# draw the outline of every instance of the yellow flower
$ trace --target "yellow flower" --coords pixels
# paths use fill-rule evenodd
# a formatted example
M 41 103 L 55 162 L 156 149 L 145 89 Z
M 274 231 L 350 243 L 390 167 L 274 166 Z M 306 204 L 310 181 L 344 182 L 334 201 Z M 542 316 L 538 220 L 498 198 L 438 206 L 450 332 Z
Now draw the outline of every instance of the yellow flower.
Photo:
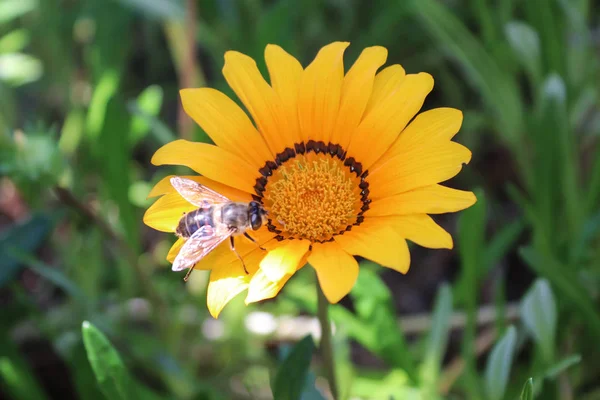
M 453 248 L 452 237 L 427 215 L 459 211 L 472 205 L 476 200 L 472 192 L 451 189 L 438 184 L 455 176 L 471 158 L 471 151 L 451 140 L 461 127 L 462 113 L 457 109 L 439 108 L 416 115 L 433 86 L 433 78 L 427 73 L 407 74 L 399 64 L 377 71 L 386 62 L 387 50 L 381 47 L 366 48 L 345 75 L 342 56 L 349 43 L 335 42 L 322 48 L 312 63 L 304 69 L 298 61 L 278 46 L 268 45 L 264 51 L 271 84 L 267 83 L 250 57 L 232 50 L 225 54 L 224 76 L 251 116 L 254 123 L 236 103 L 221 92 L 210 88 L 182 89 L 181 94 L 184 109 L 214 141 L 215 145 L 178 140 L 159 148 L 151 160 L 154 165 L 184 165 L 201 175 L 189 177 L 235 201 L 260 200 L 269 214 L 269 223 L 256 232 L 249 231 L 266 250 L 243 238 L 236 240 L 236 248 L 246 263 L 248 275 L 227 243 L 222 244 L 196 265 L 196 269 L 211 270 L 207 301 L 211 313 L 215 318 L 232 298 L 247 289 L 246 304 L 274 297 L 293 274 L 308 262 L 316 271 L 321 288 L 330 302 L 336 303 L 347 294 L 355 283 L 359 268 L 354 256 L 360 256 L 403 273 L 409 270 L 410 256 L 406 240 L 431 248 Z M 146 212 L 144 222 L 154 229 L 173 233 L 182 214 L 196 209 L 174 190 L 167 177 L 156 185 L 150 196 L 162 196 Z M 184 242 L 179 238 L 166 257 L 172 262 Z

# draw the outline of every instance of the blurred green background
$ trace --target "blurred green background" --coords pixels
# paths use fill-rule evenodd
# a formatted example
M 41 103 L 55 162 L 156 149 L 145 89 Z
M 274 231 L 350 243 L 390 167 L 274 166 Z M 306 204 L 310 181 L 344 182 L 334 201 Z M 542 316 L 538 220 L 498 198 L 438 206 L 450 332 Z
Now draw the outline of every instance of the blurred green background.
M 141 221 L 151 185 L 177 169 L 154 168 L 148 160 L 159 146 L 178 137 L 207 141 L 207 136 L 180 111 L 178 88 L 209 85 L 232 95 L 220 73 L 224 52 L 233 48 L 254 57 L 264 72 L 263 50 L 267 43 L 279 44 L 307 65 L 321 46 L 336 40 L 350 40 L 347 67 L 365 46 L 380 45 L 389 48 L 388 64 L 399 63 L 409 72 L 427 71 L 437 82 L 423 109 L 446 106 L 462 109 L 466 119 L 456 140 L 471 148 L 474 160 L 449 186 L 477 191 L 478 203 L 463 213 L 435 218 L 456 238 L 454 251 L 412 248 L 412 269 L 405 277 L 362 261 L 361 275 L 350 296 L 331 308 L 341 399 L 600 399 L 600 98 L 600 5 L 590 0 L 307 0 L 0 0 L 0 397 L 14 399 L 328 399 L 320 355 L 305 335 L 318 332 L 313 272 L 305 268 L 289 282 L 277 299 L 245 308 L 242 295 L 227 307 L 218 321 L 211 319 L 205 306 L 207 275 L 197 271 L 186 286 L 164 258 L 173 238 L 145 227 Z

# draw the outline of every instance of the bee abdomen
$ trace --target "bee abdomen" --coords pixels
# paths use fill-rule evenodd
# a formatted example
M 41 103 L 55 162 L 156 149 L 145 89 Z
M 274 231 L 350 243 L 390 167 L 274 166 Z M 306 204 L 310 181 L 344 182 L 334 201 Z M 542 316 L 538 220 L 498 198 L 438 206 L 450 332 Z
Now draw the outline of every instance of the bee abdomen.
M 214 226 L 213 218 L 212 216 L 213 212 L 212 207 L 208 207 L 192 211 L 184 215 L 180 220 L 175 232 L 178 235 L 184 238 L 188 238 L 189 237 L 202 227 L 207 225 L 210 226 Z

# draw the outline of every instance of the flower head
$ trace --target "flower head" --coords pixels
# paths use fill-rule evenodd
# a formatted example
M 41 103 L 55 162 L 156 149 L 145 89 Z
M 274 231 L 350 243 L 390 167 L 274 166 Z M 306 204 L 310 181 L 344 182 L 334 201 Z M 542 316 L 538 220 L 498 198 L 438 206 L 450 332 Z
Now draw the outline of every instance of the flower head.
M 183 89 L 181 95 L 184 109 L 214 141 L 215 145 L 177 140 L 159 149 L 151 160 L 156 165 L 185 165 L 200 175 L 188 177 L 235 201 L 259 201 L 268 212 L 268 222 L 259 230 L 250 232 L 258 244 L 242 238 L 236 240 L 236 248 L 244 260 L 248 274 L 227 243 L 220 245 L 194 267 L 211 270 L 208 291 L 208 308 L 215 318 L 234 296 L 247 289 L 246 303 L 274 297 L 293 274 L 308 262 L 316 270 L 320 285 L 329 301 L 335 303 L 350 291 L 358 275 L 357 255 L 403 273 L 409 270 L 410 256 L 406 240 L 431 248 L 453 248 L 452 237 L 427 215 L 459 211 L 472 205 L 476 200 L 473 193 L 449 188 L 438 184 L 455 176 L 472 156 L 467 148 L 451 140 L 461 127 L 462 113 L 457 109 L 439 108 L 416 115 L 433 86 L 433 78 L 427 73 L 407 74 L 399 64 L 378 71 L 386 61 L 387 49 L 380 47 L 367 47 L 344 75 L 343 54 L 349 43 L 335 42 L 322 48 L 307 68 L 278 46 L 270 45 L 264 50 L 271 84 L 266 82 L 252 59 L 232 50 L 225 54 L 224 76 L 253 119 L 223 93 L 209 88 Z M 197 208 L 181 197 L 166 178 L 155 186 L 150 196 L 162 196 L 146 212 L 144 222 L 158 231 L 174 232 L 182 215 Z M 179 239 L 166 257 L 172 262 L 185 240 Z

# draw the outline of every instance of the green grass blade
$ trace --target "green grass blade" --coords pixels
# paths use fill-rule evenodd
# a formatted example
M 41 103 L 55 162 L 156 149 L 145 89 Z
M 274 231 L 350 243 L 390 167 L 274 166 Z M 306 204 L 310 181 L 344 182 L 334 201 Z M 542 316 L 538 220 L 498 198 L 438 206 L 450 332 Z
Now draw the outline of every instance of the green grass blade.
M 504 335 L 494 347 L 488 359 L 485 371 L 485 383 L 487 399 L 492 400 L 501 400 L 504 396 L 507 386 L 515 350 L 517 337 L 516 330 L 513 326 L 509 327 Z
M 47 398 L 45 394 L 35 381 L 30 371 L 21 363 L 17 363 L 6 357 L 2 357 L 0 360 L 0 382 L 2 387 L 16 400 L 43 400 Z
M 107 398 L 113 400 L 134 398 L 129 395 L 130 382 L 127 371 L 118 353 L 102 332 L 101 332 L 90 323 L 85 321 L 82 326 L 83 341 L 87 352 L 88 358 L 96 377 L 99 387 Z
M 555 339 L 557 324 L 557 312 L 555 299 L 549 283 L 544 279 L 538 279 L 532 286 L 528 293 L 524 297 L 521 303 L 520 308 L 521 319 L 527 329 L 533 336 L 540 347 L 544 358 L 547 362 L 551 362 L 554 358 L 554 353 Z
M 520 396 L 520 400 L 533 400 L 534 396 L 533 389 L 533 378 L 529 378 L 524 385 Z
M 427 398 L 434 398 L 437 394 L 438 380 L 443 359 L 448 341 L 450 316 L 452 315 L 453 305 L 452 293 L 449 286 L 443 285 L 440 289 L 437 296 L 432 321 L 432 326 L 428 336 L 426 349 L 420 369 L 420 383 L 422 391 L 429 394 Z

